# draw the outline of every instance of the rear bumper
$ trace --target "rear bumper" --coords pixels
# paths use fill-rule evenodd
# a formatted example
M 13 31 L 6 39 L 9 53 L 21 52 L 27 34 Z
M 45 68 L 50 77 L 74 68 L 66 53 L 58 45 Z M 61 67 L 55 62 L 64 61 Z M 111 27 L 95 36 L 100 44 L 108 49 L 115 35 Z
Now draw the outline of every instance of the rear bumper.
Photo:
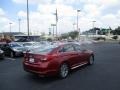
M 4 58 L 4 54 L 2 52 L 0 55 L 1 60 L 2 59 Z
M 23 52 L 15 52 L 15 56 L 23 56 Z
M 48 64 L 47 63 L 41 64 L 43 65 L 37 64 L 38 65 L 27 63 L 24 62 L 23 65 L 25 71 L 32 73 L 37 74 L 41 76 L 47 76 L 56 75 L 57 74 L 57 70 L 53 69 L 50 69 Z

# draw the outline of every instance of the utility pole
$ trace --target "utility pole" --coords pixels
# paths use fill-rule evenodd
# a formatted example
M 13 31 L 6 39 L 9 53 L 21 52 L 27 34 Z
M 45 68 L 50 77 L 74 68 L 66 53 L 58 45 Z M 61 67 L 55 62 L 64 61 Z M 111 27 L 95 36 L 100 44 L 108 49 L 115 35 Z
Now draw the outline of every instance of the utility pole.
M 19 25 L 19 32 L 22 32 L 20 30 L 21 20 L 22 19 L 18 19 Z
M 79 14 L 80 10 L 77 10 L 77 30 L 79 34 L 78 37 L 78 41 L 80 38 L 80 34 L 79 23 Z
M 58 12 L 56 7 L 56 12 L 54 14 L 56 18 L 56 38 L 58 34 L 57 28 L 58 18 Z
M 10 21 L 9 25 L 10 23 L 10 34 L 11 32 L 11 27 L 12 23 Z
M 73 23 L 73 29 L 75 32 L 75 27 L 76 23 Z
M 53 38 L 54 36 L 54 26 L 56 26 L 56 24 L 51 24 L 51 25 L 53 28 Z
M 27 1 L 27 28 L 28 32 L 27 30 L 28 34 L 28 38 L 29 38 L 29 34 L 30 36 L 29 31 L 29 11 L 28 0 Z
M 93 32 L 95 29 L 95 22 L 97 21 L 92 21 L 93 23 Z
M 49 29 L 49 35 L 51 35 L 51 28 L 47 28 Z

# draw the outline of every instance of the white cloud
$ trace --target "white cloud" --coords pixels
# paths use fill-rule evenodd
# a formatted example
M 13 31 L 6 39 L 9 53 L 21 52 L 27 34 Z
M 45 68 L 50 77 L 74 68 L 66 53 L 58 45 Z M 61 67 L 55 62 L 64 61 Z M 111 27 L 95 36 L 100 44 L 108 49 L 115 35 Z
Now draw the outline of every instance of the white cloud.
M 5 14 L 5 13 L 1 7 L 0 9 L 0 17 L 4 16 Z
M 109 11 L 110 8 L 118 6 L 119 7 L 120 6 L 120 0 L 80 0 L 80 2 L 79 3 L 83 3 L 83 7 L 87 6 L 92 5 L 92 7 L 91 8 L 94 7 L 95 8 L 98 9 L 98 12 L 103 13 L 106 12 L 107 9 Z M 113 11 L 114 11 L 114 8 L 113 8 Z M 91 9 L 89 9 L 91 11 Z M 96 10 L 95 10 L 96 11 Z M 94 12 L 93 13 L 94 13 Z M 96 13 L 97 13 L 97 12 Z
M 58 4 L 72 4 L 76 2 L 77 1 L 79 0 L 55 0 L 55 3 Z
M 19 16 L 17 17 L 26 17 L 27 15 L 28 14 L 24 11 L 19 11 L 17 15 Z
M 117 18 L 119 18 L 119 22 L 120 20 L 120 10 L 118 10 L 117 15 L 116 14 Z
M 29 16 L 29 20 L 30 24 L 29 27 L 30 25 L 30 30 L 32 33 L 40 31 L 38 32 L 48 32 L 48 29 L 51 22 L 54 21 L 54 15 L 49 14 L 51 13 L 47 14 L 42 14 L 38 11 L 39 12 L 28 12 L 30 13 Z M 27 22 L 26 16 L 27 16 L 26 12 L 22 11 L 19 11 L 18 14 L 19 17 L 22 17 L 21 22 L 21 31 L 27 32 L 27 23 L 26 20 Z
M 118 24 L 119 21 L 117 17 L 115 16 L 117 15 L 112 14 L 108 14 L 106 15 L 101 18 L 101 22 L 103 23 L 104 27 L 108 27 L 111 26 L 113 28 L 117 28 L 115 27 L 119 26 L 119 22 Z
M 34 12 L 30 12 L 30 30 L 33 32 L 44 32 L 48 33 L 48 28 L 50 27 L 51 23 L 55 23 L 55 14 L 54 16 L 53 12 L 54 14 L 57 7 L 59 20 L 58 23 L 58 31 L 61 33 L 70 31 L 74 29 L 73 26 L 74 21 L 76 24 L 76 13 L 77 13 L 75 9 L 74 10 L 73 6 L 62 4 L 39 4 L 37 9 L 38 10 Z M 79 27 L 81 30 L 82 31 L 88 30 L 88 29 L 92 28 L 92 21 L 95 20 L 96 20 L 95 26 L 98 27 L 107 27 L 112 26 L 114 27 L 112 28 L 117 27 L 118 23 L 117 16 L 118 14 L 119 16 L 119 12 L 118 11 L 117 15 L 107 15 L 109 14 L 102 16 L 101 12 L 102 14 L 103 7 L 92 4 L 86 4 L 85 6 L 84 4 L 83 11 L 82 9 L 79 15 Z M 21 10 L 18 14 L 19 16 L 27 18 L 26 17 L 26 12 L 22 11 Z M 27 25 L 26 24 L 26 22 L 24 22 L 24 25 Z M 113 23 L 111 21 L 115 22 L 114 23 L 114 26 Z M 26 26 L 23 26 L 25 27 L 26 27 Z
M 49 4 L 53 2 L 57 4 L 73 4 L 80 3 L 91 4 L 104 5 L 106 6 L 117 5 L 119 2 L 120 4 L 119 0 L 28 0 L 30 4 Z M 26 0 L 12 0 L 13 2 L 21 4 L 26 4 Z
M 5 31 L 5 29 L 8 25 L 9 19 L 5 16 L 5 12 L 1 7 L 0 10 L 0 28 L 1 26 L 0 31 Z
M 8 18 L 5 11 L 1 8 L 0 9 L 0 25 L 1 29 L 0 27 L 0 32 L 9 32 L 10 30 L 10 23 L 9 25 L 10 21 L 12 23 L 11 26 L 11 27 L 15 27 L 16 25 L 16 23 Z M 12 28 L 15 30 L 17 28 Z
M 107 27 L 111 26 L 113 28 L 118 26 L 120 22 L 120 11 L 114 10 L 112 10 L 117 12 L 114 14 L 108 14 L 104 13 L 106 9 L 107 8 L 115 6 L 119 4 L 120 4 L 119 0 L 53 0 L 29 0 L 30 5 L 31 4 L 35 4 L 37 7 L 38 8 L 34 11 L 31 11 L 30 9 L 30 31 L 32 31 L 34 33 L 44 32 L 48 33 L 48 28 L 52 26 L 50 25 L 53 23 L 55 23 L 55 16 L 54 14 L 57 7 L 58 13 L 58 19 L 59 17 L 58 24 L 58 28 L 59 32 L 67 32 L 71 30 L 73 30 L 73 25 L 74 21 L 76 24 L 76 20 L 77 10 L 78 8 L 82 10 L 81 11 L 79 14 L 79 26 L 82 32 L 91 28 L 92 28 L 92 21 L 95 20 L 96 20 L 95 26 L 98 27 Z M 4 28 L 1 29 L 4 30 L 9 31 L 9 22 L 13 22 L 12 27 L 12 29 L 18 31 L 18 21 L 17 19 L 14 23 L 12 20 L 9 20 L 5 13 L 1 8 L 0 11 L 0 18 L 2 18 L 0 22 L 0 23 Z M 26 32 L 27 32 L 27 22 L 26 18 L 27 14 L 26 11 L 24 11 L 20 10 L 19 12 L 18 10 L 17 16 L 21 18 L 21 31 Z M 26 0 L 11 0 L 14 2 L 18 4 L 26 4 Z M 75 6 L 75 4 L 79 5 L 80 3 L 80 6 Z
M 100 16 L 101 12 L 101 10 L 97 5 L 91 4 L 88 4 L 84 5 L 84 6 L 83 10 L 87 13 L 88 17 L 92 17 L 91 18 Z
M 105 5 L 110 6 L 116 5 L 120 3 L 119 0 L 99 0 L 100 4 L 107 6 Z
M 87 17 L 81 17 L 79 20 L 79 27 L 81 31 L 84 31 L 89 29 L 87 28 L 92 28 L 92 19 L 90 19 Z
M 65 5 L 59 5 L 57 6 L 58 10 L 60 16 L 75 16 L 76 14 L 76 10 L 73 9 L 73 7 Z
M 42 13 L 45 14 L 55 13 L 55 9 L 56 9 L 55 5 L 47 4 L 39 4 L 38 7 L 37 11 L 38 10 L 42 15 Z
M 51 3 L 52 0 L 28 0 L 29 2 L 29 4 L 42 4 Z M 27 2 L 27 0 L 11 0 L 14 2 L 20 4 L 26 4 Z
M 109 6 L 113 5 L 111 6 L 119 4 L 120 2 L 119 0 L 82 0 L 79 2 L 82 2 L 86 4 L 94 4 L 102 6 L 102 5 Z
M 43 5 L 40 4 L 38 7 L 37 11 L 33 12 L 30 11 L 30 30 L 33 32 L 37 32 L 37 31 L 41 32 L 45 32 L 48 33 L 48 28 L 52 25 L 50 24 L 55 23 L 55 16 L 54 14 L 57 7 L 58 13 L 58 19 L 59 17 L 58 26 L 58 30 L 61 32 L 65 32 L 69 31 L 73 29 L 72 26 L 73 22 L 72 19 L 73 21 L 73 16 L 77 15 L 76 14 L 76 10 L 74 10 L 71 6 L 61 5 L 62 4 L 58 5 L 52 4 L 54 5 L 47 4 Z M 24 18 L 25 20 L 26 16 L 26 12 L 22 11 L 19 11 L 18 14 L 18 16 Z M 26 26 L 26 22 L 21 22 L 24 23 Z M 25 32 L 26 30 L 23 28 L 21 28 L 22 30 L 24 29 Z
M 60 17 L 61 16 L 75 16 L 76 14 L 76 10 L 74 10 L 72 6 L 70 6 L 62 4 L 51 4 L 41 5 L 41 3 L 38 7 L 38 11 L 40 11 L 40 13 L 49 14 L 49 13 L 54 14 L 57 7 L 57 9 Z

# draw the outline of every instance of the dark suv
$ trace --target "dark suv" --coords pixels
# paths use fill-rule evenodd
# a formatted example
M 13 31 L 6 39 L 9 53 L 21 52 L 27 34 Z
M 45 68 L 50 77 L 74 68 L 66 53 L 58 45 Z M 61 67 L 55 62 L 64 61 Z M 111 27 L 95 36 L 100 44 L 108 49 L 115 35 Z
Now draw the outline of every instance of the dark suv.
M 0 59 L 4 59 L 4 51 L 0 49 Z
M 1 49 L 3 50 L 6 56 L 15 57 L 15 56 L 19 56 L 23 55 L 23 52 L 27 50 L 22 46 L 17 43 L 8 43 L 6 44 L 0 44 Z

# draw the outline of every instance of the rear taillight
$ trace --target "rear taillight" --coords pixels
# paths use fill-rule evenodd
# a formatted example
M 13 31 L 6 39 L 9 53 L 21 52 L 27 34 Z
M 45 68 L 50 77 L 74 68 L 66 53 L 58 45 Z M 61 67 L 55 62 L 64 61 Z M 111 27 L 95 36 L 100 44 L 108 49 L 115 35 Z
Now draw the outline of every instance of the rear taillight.
M 34 58 L 34 63 L 45 62 L 52 60 L 57 56 L 55 55 L 42 55 L 36 54 L 32 55 L 34 54 L 24 53 L 24 59 L 25 61 L 29 61 L 29 62 L 33 61 Z
M 41 61 L 48 61 L 52 60 L 57 56 L 55 55 L 47 55 L 42 57 L 41 56 Z
M 29 60 L 30 56 L 30 54 L 26 52 L 25 54 L 24 52 L 24 60 L 27 61 Z
M 27 56 L 27 53 L 24 53 L 24 58 L 28 57 Z

